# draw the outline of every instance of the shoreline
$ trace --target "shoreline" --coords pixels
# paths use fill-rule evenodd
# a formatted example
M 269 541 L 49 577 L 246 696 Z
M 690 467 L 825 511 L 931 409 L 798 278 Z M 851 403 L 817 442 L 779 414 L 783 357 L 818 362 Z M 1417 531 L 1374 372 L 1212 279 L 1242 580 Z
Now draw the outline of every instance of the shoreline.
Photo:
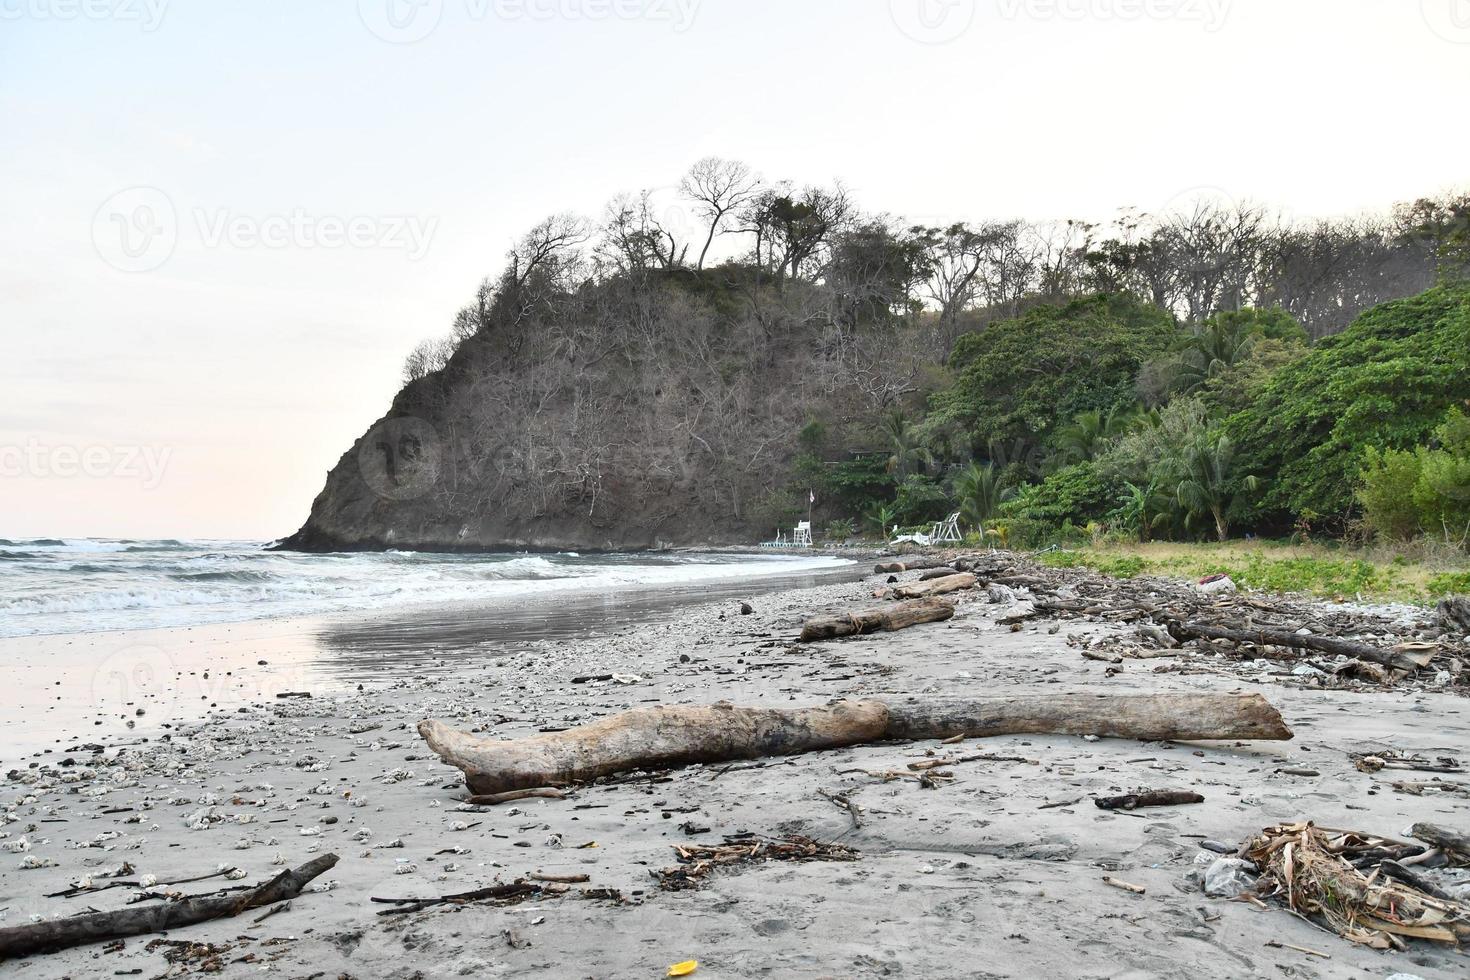
M 1281 909 L 1210 899 L 1186 883 L 1204 838 L 1237 842 L 1271 824 L 1298 819 L 1395 835 L 1415 819 L 1464 824 L 1463 799 L 1391 792 L 1388 775 L 1357 772 L 1349 752 L 1388 748 L 1451 756 L 1470 740 L 1470 707 L 1460 695 L 1414 688 L 1361 691 L 1303 689 L 1286 670 L 1218 670 L 1219 658 L 1195 650 L 1113 666 L 1080 654 L 1129 634 L 1128 624 L 1040 618 L 1013 629 L 998 622 L 1016 607 L 966 593 L 953 620 L 832 643 L 796 644 L 794 627 L 812 610 L 866 604 L 887 575 L 857 581 L 783 588 L 754 598 L 749 616 L 730 598 L 681 606 L 663 620 L 625 621 L 588 635 L 529 640 L 500 655 L 455 658 L 448 647 L 427 648 L 423 662 L 337 694 L 218 712 L 125 752 L 61 753 L 23 763 L 6 784 L 9 841 L 27 835 L 27 855 L 56 865 L 19 871 L 19 854 L 0 855 L 2 924 L 125 904 L 127 888 L 70 899 L 40 897 L 126 862 L 164 882 L 236 865 L 250 884 L 330 850 L 343 860 L 288 910 L 256 924 L 249 915 L 178 930 L 169 939 L 213 944 L 225 977 L 271 972 L 290 977 L 661 976 L 668 964 L 697 958 L 700 977 L 955 976 L 1354 977 L 1404 972 L 1435 980 L 1463 975 L 1464 955 L 1416 943 L 1409 953 L 1379 953 L 1328 935 Z M 432 756 L 413 728 L 425 716 L 496 737 L 516 737 L 651 703 L 798 705 L 863 696 L 1099 690 L 1263 692 L 1297 732 L 1288 743 L 1147 743 L 1052 736 L 999 737 L 966 744 L 1006 759 L 955 766 L 955 782 L 936 789 L 868 777 L 945 750 L 931 743 L 886 743 L 734 765 L 698 766 L 579 787 L 564 800 L 532 799 L 501 807 L 465 807 L 461 775 Z M 859 852 L 852 862 L 775 863 L 723 872 L 696 891 L 662 892 L 650 872 L 674 864 L 672 844 L 715 843 L 735 832 L 839 841 Z M 624 902 L 547 898 L 505 908 L 479 903 L 384 918 L 371 898 L 459 893 L 536 872 L 590 876 L 590 887 L 620 889 Z M 139 969 L 147 977 L 170 970 L 162 948 L 141 935 L 113 953 L 95 945 L 5 964 L 14 977 L 87 976 Z M 1146 784 L 1199 790 L 1204 804 L 1135 813 L 1098 811 L 1088 798 Z M 861 806 L 861 825 L 826 795 L 835 792 Z M 1264 945 L 1272 941 L 1326 951 L 1330 960 Z M 633 682 L 572 683 L 575 677 L 632 674 Z M 1106 885 L 1111 874 L 1147 889 L 1139 896 Z

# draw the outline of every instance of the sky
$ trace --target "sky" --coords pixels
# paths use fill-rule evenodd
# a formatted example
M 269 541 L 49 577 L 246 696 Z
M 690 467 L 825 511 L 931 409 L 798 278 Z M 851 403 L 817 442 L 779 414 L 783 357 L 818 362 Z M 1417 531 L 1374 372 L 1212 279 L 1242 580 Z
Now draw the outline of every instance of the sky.
M 1202 194 L 1268 203 L 1298 217 L 1351 214 L 1470 185 L 1470 129 L 1463 121 L 1470 76 L 1470 0 L 335 0 L 0 0 L 0 537 L 77 536 L 274 539 L 299 527 L 330 466 L 390 404 L 406 353 L 422 338 L 440 334 L 521 233 L 551 212 L 595 214 L 617 193 L 654 189 L 671 225 L 682 220 L 671 190 L 692 161 L 711 155 L 741 159 L 766 177 L 846 185 L 863 208 L 926 223 L 1013 217 L 1106 219 L 1123 205 L 1155 210 Z

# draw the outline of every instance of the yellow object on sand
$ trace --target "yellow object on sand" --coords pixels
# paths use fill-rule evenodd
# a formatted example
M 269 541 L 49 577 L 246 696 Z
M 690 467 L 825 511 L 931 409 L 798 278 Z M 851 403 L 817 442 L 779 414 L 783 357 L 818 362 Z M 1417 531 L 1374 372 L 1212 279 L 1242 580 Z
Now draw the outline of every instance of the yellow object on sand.
M 670 977 L 678 977 L 690 975 L 696 971 L 698 967 L 698 961 L 694 960 L 688 960 L 673 965 L 669 967 L 666 975 Z

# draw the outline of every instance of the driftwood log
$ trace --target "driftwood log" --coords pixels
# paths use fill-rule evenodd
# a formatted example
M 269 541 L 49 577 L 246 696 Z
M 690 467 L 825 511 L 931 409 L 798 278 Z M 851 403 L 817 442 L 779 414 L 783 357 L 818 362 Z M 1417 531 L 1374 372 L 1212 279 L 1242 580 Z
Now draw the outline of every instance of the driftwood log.
M 923 582 L 958 574 L 961 570 L 947 566 L 943 566 L 924 571 L 920 574 L 919 581 Z
M 334 866 L 339 859 L 335 854 L 328 854 L 316 858 L 296 869 L 283 871 L 268 882 L 249 891 L 224 894 L 193 896 L 177 901 L 105 912 L 97 912 L 0 929 L 0 960 L 19 957 L 123 937 L 164 931 L 236 915 L 251 909 L 295 898 L 309 882 Z
M 1204 625 L 1173 622 L 1168 625 L 1169 633 L 1180 642 L 1192 639 L 1220 639 L 1237 643 L 1282 646 L 1359 659 L 1412 673 L 1428 665 L 1432 658 L 1432 651 L 1409 652 L 1384 649 L 1356 641 L 1277 629 L 1233 630 Z
M 1141 807 L 1170 806 L 1200 803 L 1204 801 L 1204 797 L 1198 793 L 1190 791 L 1166 790 L 1148 790 L 1120 796 L 1095 798 L 1094 803 L 1098 808 L 1108 810 L 1131 810 Z
M 1441 625 L 1446 629 L 1470 635 L 1470 597 L 1464 596 L 1455 596 L 1443 599 L 1438 605 L 1437 610 Z
M 1446 851 L 1456 852 L 1466 858 L 1470 858 L 1470 835 L 1437 825 L 1422 822 L 1412 825 L 1409 836 Z
M 820 707 L 783 709 L 737 707 L 727 704 L 642 708 L 612 715 L 577 728 L 512 740 L 489 739 L 461 732 L 438 720 L 421 721 L 418 732 L 443 760 L 463 771 L 471 794 L 496 794 L 526 788 L 565 785 L 623 772 L 794 754 L 879 741 L 1028 734 L 1092 735 L 1150 740 L 1236 739 L 1285 740 L 1293 736 L 1277 711 L 1261 695 L 1195 694 L 1116 695 L 1103 694 L 1017 695 L 961 699 L 896 698 L 887 700 L 840 701 Z
M 899 586 L 891 590 L 891 596 L 900 599 L 914 599 L 931 597 L 971 588 L 976 585 L 977 579 L 973 573 L 957 573 L 931 580 Z
M 809 618 L 802 626 L 801 641 L 808 642 L 883 631 L 895 631 L 919 624 L 947 620 L 954 615 L 955 610 L 952 604 L 938 600 L 929 600 L 870 607 L 846 613 L 824 614 Z
M 913 557 L 901 561 L 875 565 L 874 574 L 880 575 L 935 568 L 947 564 L 944 560 L 934 557 Z

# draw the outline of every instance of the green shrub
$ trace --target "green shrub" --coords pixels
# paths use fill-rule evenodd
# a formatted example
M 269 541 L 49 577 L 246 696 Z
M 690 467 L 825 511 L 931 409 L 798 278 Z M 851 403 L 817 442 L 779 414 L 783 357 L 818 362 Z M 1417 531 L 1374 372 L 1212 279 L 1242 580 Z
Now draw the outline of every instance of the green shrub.
M 1446 573 L 1433 577 L 1427 584 L 1427 591 L 1432 598 L 1438 598 L 1446 595 L 1465 594 L 1470 594 L 1470 571 L 1464 572 Z

